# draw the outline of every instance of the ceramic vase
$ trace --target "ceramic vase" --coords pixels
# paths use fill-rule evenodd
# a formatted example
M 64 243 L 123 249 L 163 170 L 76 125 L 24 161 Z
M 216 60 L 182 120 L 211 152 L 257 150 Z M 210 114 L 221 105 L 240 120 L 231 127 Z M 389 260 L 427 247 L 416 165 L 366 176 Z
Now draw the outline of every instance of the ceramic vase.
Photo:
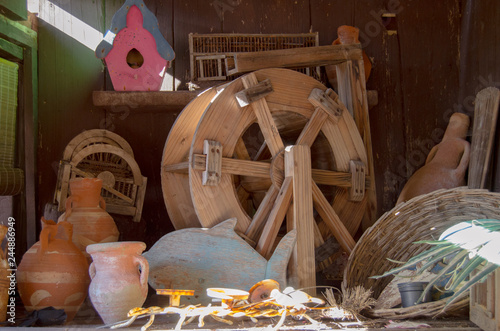
M 5 252 L 0 247 L 0 307 L 0 322 L 6 321 L 7 315 L 7 307 L 9 300 L 9 292 L 10 278 L 8 278 L 10 275 L 6 252 Z M 3 225 L 0 225 L 0 243 L 2 242 L 8 230 L 7 226 Z
M 432 148 L 428 155 L 424 166 L 417 170 L 410 178 L 403 188 L 397 201 L 396 205 L 417 196 L 431 192 L 440 189 L 448 189 L 465 185 L 465 175 L 468 165 L 470 157 L 470 143 L 465 139 L 468 131 L 470 120 L 467 115 L 460 113 L 454 113 L 451 117 L 444 135 L 441 142 Z
M 127 315 L 131 308 L 141 307 L 146 299 L 148 291 L 148 283 L 149 265 L 146 259 L 140 255 L 147 246 L 142 242 L 116 242 L 114 243 L 108 243 L 94 244 L 87 246 L 87 251 L 91 256 L 93 261 L 90 265 L 89 272 L 91 279 L 91 283 L 89 289 L 89 296 L 93 305 L 105 324 L 110 324 L 127 319 Z
M 17 269 L 16 275 L 19 293 L 25 308 L 28 312 L 51 306 L 57 309 L 63 309 L 67 315 L 67 322 L 71 321 L 86 298 L 90 279 L 88 273 L 88 262 L 84 255 L 71 240 L 72 234 L 72 224 L 63 221 L 57 224 L 53 221 L 45 221 L 42 217 L 43 226 L 40 236 L 40 240 L 31 247 L 24 255 Z
M 76 178 L 71 180 L 69 185 L 71 194 L 66 201 L 66 211 L 60 216 L 59 221 L 67 221 L 73 224 L 73 241 L 78 248 L 83 252 L 90 262 L 90 258 L 86 251 L 86 247 L 90 244 L 109 242 L 116 242 L 119 237 L 119 231 L 112 217 L 106 211 L 105 199 L 101 196 L 102 180 L 98 178 Z

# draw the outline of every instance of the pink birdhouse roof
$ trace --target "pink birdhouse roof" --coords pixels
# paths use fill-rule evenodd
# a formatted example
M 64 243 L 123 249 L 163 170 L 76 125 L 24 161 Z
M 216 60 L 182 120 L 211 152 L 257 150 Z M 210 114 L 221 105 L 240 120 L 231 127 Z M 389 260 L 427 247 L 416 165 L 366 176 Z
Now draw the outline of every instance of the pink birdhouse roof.
M 103 39 L 96 48 L 95 53 L 98 58 L 105 58 L 113 47 L 113 41 L 115 36 L 123 29 L 127 27 L 127 15 L 130 9 L 135 5 L 140 10 L 143 17 L 143 28 L 150 32 L 155 40 L 159 55 L 164 59 L 171 62 L 175 57 L 175 53 L 170 45 L 163 36 L 160 31 L 157 18 L 154 15 L 145 5 L 143 0 L 126 0 L 122 6 L 114 15 L 112 19 L 111 27 L 107 32 Z

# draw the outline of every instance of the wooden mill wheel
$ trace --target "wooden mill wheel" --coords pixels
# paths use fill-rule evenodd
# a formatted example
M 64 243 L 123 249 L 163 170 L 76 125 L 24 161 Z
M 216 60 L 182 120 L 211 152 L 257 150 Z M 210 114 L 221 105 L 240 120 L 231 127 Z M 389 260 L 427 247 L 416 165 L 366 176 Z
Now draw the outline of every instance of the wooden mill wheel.
M 207 90 L 187 105 L 174 124 L 166 141 L 162 163 L 162 185 L 164 198 L 171 221 L 176 229 L 191 227 L 211 227 L 231 217 L 237 217 L 236 230 L 256 242 L 256 248 L 264 257 L 269 257 L 285 214 L 288 228 L 298 228 L 297 247 L 298 261 L 305 261 L 307 271 L 302 270 L 302 279 L 314 278 L 314 245 L 318 246 L 328 237 L 333 234 L 344 249 L 350 252 L 355 244 L 352 236 L 357 230 L 366 206 L 365 185 L 370 183 L 365 178 L 366 152 L 361 137 L 351 116 L 336 94 L 314 79 L 303 74 L 288 69 L 264 69 L 241 77 L 222 87 Z

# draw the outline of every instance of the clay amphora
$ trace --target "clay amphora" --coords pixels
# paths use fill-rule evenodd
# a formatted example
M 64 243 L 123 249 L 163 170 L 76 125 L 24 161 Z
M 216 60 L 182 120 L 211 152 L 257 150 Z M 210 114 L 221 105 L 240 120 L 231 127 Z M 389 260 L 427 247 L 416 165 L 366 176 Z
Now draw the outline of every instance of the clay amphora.
M 88 275 L 88 262 L 84 255 L 71 240 L 72 234 L 72 224 L 64 221 L 57 224 L 53 221 L 47 221 L 42 218 L 43 228 L 40 234 L 40 240 L 31 247 L 24 255 L 17 269 L 16 275 L 19 293 L 25 308 L 28 312 L 51 306 L 57 309 L 63 309 L 67 315 L 67 322 L 71 321 L 86 298 L 90 279 Z
M 6 321 L 7 317 L 7 306 L 9 302 L 9 288 L 11 281 L 9 277 L 12 273 L 7 269 L 14 269 L 15 265 L 11 268 L 9 268 L 7 254 L 9 245 L 7 243 L 7 250 L 5 253 L 0 246 L 0 322 Z M 0 225 L 0 243 L 2 242 L 8 230 L 8 227 L 4 225 Z M 11 261 L 14 262 L 13 258 Z
M 425 165 L 416 171 L 410 178 L 403 188 L 397 201 L 396 205 L 417 196 L 440 189 L 448 189 L 465 185 L 465 173 L 468 166 L 470 155 L 470 143 L 465 139 L 469 126 L 470 120 L 467 115 L 460 113 L 454 113 L 451 117 L 443 138 L 441 142 L 432 148 L 427 157 Z
M 102 180 L 98 178 L 75 178 L 70 181 L 70 190 L 71 194 L 66 201 L 66 211 L 60 216 L 59 221 L 67 221 L 73 224 L 73 241 L 80 250 L 90 259 L 86 251 L 86 247 L 90 244 L 118 241 L 119 235 L 118 229 L 112 217 L 106 211 L 105 199 L 101 196 Z
M 127 315 L 130 309 L 142 306 L 147 297 L 148 289 L 148 283 L 149 265 L 146 259 L 140 255 L 147 246 L 142 242 L 115 242 L 109 243 L 94 244 L 87 246 L 87 251 L 91 256 L 93 261 L 90 265 L 89 271 L 91 278 L 91 283 L 89 289 L 89 296 L 93 305 L 105 324 L 113 323 L 127 319 Z

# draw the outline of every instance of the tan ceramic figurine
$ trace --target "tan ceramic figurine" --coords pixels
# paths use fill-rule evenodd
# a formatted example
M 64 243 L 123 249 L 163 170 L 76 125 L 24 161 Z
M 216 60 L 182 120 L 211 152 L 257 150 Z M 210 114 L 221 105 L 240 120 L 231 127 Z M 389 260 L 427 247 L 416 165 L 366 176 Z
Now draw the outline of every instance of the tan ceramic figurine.
M 469 164 L 470 152 L 470 143 L 465 139 L 469 126 L 470 120 L 467 115 L 460 113 L 454 113 L 451 117 L 443 138 L 441 142 L 432 148 L 427 158 L 424 166 L 416 171 L 410 178 L 402 190 L 396 204 L 397 205 L 414 197 L 440 189 L 447 189 L 465 185 L 465 173 Z

